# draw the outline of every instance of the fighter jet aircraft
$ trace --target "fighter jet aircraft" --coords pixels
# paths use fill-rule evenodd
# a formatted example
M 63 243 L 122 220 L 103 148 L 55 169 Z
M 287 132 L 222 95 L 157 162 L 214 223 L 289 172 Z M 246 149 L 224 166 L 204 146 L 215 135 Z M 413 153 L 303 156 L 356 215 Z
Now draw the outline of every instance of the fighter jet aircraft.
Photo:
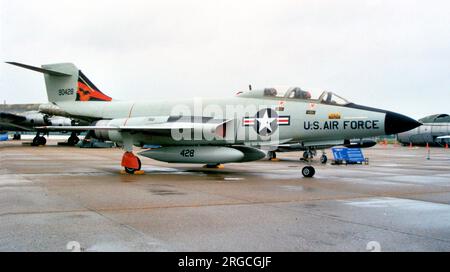
M 117 101 L 100 91 L 74 64 L 65 63 L 42 65 L 42 68 L 13 62 L 8 62 L 14 65 L 43 73 L 46 85 L 48 100 L 70 116 L 92 121 L 91 126 L 79 126 L 79 130 L 90 130 L 99 138 L 108 139 L 121 145 L 125 151 L 121 164 L 129 174 L 141 169 L 141 161 L 133 152 L 133 146 L 151 145 L 157 147 L 141 151 L 139 155 L 166 162 L 181 163 L 198 163 L 210 165 L 258 160 L 266 156 L 266 151 L 284 144 L 296 143 L 305 147 L 342 144 L 345 139 L 363 138 L 397 133 L 417 127 L 420 123 L 408 117 L 393 112 L 351 103 L 332 92 L 325 92 L 316 98 L 308 97 L 308 93 L 297 87 L 289 88 L 285 91 L 274 88 L 267 88 L 242 92 L 233 97 L 225 98 L 204 98 L 182 99 L 172 98 L 160 101 Z M 310 164 L 302 168 L 303 177 L 312 177 L 316 171 Z M 45 129 L 62 130 L 66 127 L 44 126 Z
M 43 135 L 47 134 L 48 130 L 42 128 L 38 129 L 36 128 L 48 125 L 55 126 L 73 126 L 79 124 L 79 121 L 64 117 L 58 116 L 51 114 L 46 114 L 39 112 L 40 104 L 4 104 L 0 106 L 0 133 L 3 133 L 11 131 L 15 132 L 13 139 L 20 140 L 21 136 L 20 132 L 36 132 L 36 136 L 33 138 L 32 145 L 37 146 L 46 144 L 46 139 Z M 68 139 L 68 145 L 74 145 L 80 140 L 74 131 Z
M 419 122 L 423 123 L 423 126 L 404 132 L 398 134 L 397 138 L 399 142 L 405 145 L 411 144 L 418 145 L 425 145 L 427 144 L 437 146 L 443 146 L 450 143 L 450 115 L 446 114 L 436 114 L 419 119 Z

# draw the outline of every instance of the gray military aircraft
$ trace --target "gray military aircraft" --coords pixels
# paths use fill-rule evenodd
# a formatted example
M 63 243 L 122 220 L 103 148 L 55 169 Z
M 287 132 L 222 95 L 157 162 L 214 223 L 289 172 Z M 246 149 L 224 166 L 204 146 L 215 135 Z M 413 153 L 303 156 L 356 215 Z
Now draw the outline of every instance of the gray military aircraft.
M 450 115 L 446 114 L 436 114 L 430 116 L 424 117 L 418 121 L 424 124 L 420 127 L 404 132 L 398 134 L 397 138 L 399 142 L 405 145 L 411 144 L 418 145 L 425 145 L 427 144 L 437 146 L 443 146 L 450 143 Z
M 13 131 L 15 133 L 13 137 L 14 140 L 20 140 L 21 136 L 20 132 L 36 132 L 36 136 L 33 138 L 32 145 L 37 146 L 46 144 L 46 138 L 42 135 L 48 134 L 48 130 L 41 128 L 36 128 L 49 125 L 54 126 L 63 126 L 65 127 L 80 124 L 79 121 L 64 117 L 47 114 L 42 113 L 39 111 L 41 104 L 4 104 L 0 106 L 0 133 Z M 80 140 L 74 131 L 69 138 L 67 144 L 70 145 L 74 145 Z
M 74 64 L 65 63 L 42 65 L 42 68 L 14 62 L 8 62 L 14 65 L 43 73 L 49 101 L 60 108 L 68 116 L 92 121 L 91 126 L 81 126 L 77 129 L 92 131 L 98 138 L 111 140 L 122 146 L 125 151 L 121 164 L 127 173 L 133 173 L 141 168 L 141 161 L 133 152 L 133 146 L 152 145 L 153 148 L 142 151 L 139 155 L 157 160 L 172 163 L 198 163 L 210 165 L 218 165 L 224 163 L 254 161 L 265 157 L 267 151 L 273 150 L 284 144 L 298 144 L 304 146 L 325 146 L 342 144 L 346 139 L 362 138 L 397 133 L 417 127 L 420 123 L 408 117 L 393 112 L 351 103 L 332 92 L 324 92 L 317 98 L 310 97 L 309 93 L 297 87 L 289 88 L 285 91 L 275 88 L 267 88 L 242 92 L 231 98 L 214 98 L 172 99 L 157 101 L 116 101 L 99 90 Z M 310 164 L 302 168 L 303 177 L 312 177 L 316 171 Z M 44 126 L 45 129 L 62 130 L 66 127 Z

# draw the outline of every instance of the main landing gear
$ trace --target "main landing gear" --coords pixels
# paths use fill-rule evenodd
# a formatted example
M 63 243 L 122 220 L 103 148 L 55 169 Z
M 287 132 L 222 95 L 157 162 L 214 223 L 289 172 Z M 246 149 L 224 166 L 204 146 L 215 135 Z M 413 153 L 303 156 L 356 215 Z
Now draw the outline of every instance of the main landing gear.
M 17 132 L 15 134 L 14 132 L 13 139 L 14 140 L 21 140 L 21 134 Z
M 80 141 L 80 140 L 76 133 L 74 132 L 72 132 L 70 137 L 69 137 L 67 141 L 67 145 L 74 146 Z
M 268 151 L 267 155 L 270 161 L 279 161 L 279 160 L 276 155 L 276 152 L 274 151 Z
M 216 163 L 218 164 L 207 164 L 203 166 L 204 168 L 213 169 L 223 169 L 224 167 L 224 165 L 220 163 Z
M 40 134 L 38 131 L 35 137 L 34 137 L 31 145 L 34 146 L 42 146 L 46 145 L 46 138 L 44 136 L 40 136 Z
M 126 173 L 130 174 L 134 174 L 136 172 L 141 170 L 141 160 L 130 151 L 126 151 L 128 152 L 125 152 L 122 158 L 121 166 L 123 166 Z
M 132 136 L 127 133 L 123 133 L 123 139 L 124 139 L 122 144 L 125 151 L 124 155 L 123 155 L 121 164 L 124 168 L 124 172 L 130 174 L 142 174 L 145 172 L 141 170 L 141 162 L 139 158 L 133 154 L 133 140 Z

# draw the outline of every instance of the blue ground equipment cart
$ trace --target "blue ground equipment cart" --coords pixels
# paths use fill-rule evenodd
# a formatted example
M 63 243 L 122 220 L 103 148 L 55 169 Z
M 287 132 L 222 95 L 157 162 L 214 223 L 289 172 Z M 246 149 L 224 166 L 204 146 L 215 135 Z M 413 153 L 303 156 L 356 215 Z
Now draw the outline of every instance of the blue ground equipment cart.
M 0 134 L 0 141 L 7 141 L 8 139 L 8 134 L 6 133 L 4 134 Z
M 334 156 L 334 160 L 332 164 L 368 164 L 368 159 L 364 157 L 364 156 L 360 148 L 332 148 L 333 156 Z

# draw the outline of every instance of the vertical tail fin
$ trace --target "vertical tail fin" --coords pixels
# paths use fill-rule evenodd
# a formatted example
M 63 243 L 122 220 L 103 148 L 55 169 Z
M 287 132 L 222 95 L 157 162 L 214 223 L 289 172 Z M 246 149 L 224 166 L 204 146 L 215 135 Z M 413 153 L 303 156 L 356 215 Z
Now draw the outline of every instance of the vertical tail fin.
M 77 94 L 76 101 L 110 101 L 113 99 L 102 92 L 83 74 L 81 70 L 79 70 L 79 73 L 77 85 Z
M 42 68 L 32 66 L 15 62 L 7 62 L 7 63 L 38 72 L 44 73 L 44 77 L 46 86 L 47 94 L 49 102 L 76 101 L 110 101 L 113 99 L 103 93 L 72 63 L 63 63 L 42 65 Z

